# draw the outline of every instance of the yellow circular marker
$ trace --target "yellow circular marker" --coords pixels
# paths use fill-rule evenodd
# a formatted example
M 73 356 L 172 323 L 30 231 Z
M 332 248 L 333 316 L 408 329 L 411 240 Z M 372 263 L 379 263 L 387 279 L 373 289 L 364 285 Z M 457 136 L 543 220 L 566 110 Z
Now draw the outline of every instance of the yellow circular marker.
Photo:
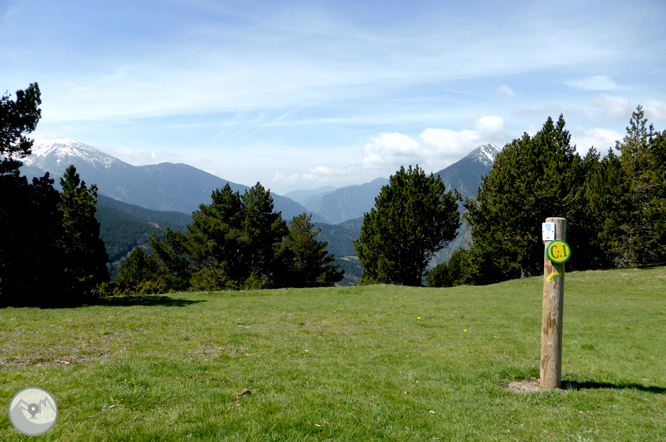
M 546 254 L 549 260 L 553 261 L 552 262 L 560 264 L 566 262 L 570 258 L 571 254 L 571 250 L 569 245 L 565 241 L 561 240 L 556 240 L 549 243 L 546 250 Z

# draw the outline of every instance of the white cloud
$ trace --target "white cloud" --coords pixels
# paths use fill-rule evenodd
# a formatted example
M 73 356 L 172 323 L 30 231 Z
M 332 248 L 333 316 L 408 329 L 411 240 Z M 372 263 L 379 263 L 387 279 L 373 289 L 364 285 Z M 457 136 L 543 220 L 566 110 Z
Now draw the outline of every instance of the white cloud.
M 622 139 L 622 136 L 614 130 L 599 128 L 585 129 L 578 128 L 571 130 L 571 144 L 577 146 L 577 151 L 583 155 L 592 147 L 595 147 L 602 155 L 610 148 L 615 146 L 615 142 Z
M 505 95 L 510 98 L 513 98 L 519 95 L 515 93 L 511 88 L 506 85 L 502 85 L 497 89 L 497 93 L 504 95 Z
M 496 115 L 480 117 L 469 125 L 474 129 L 465 129 L 458 131 L 450 129 L 436 128 L 425 129 L 416 140 L 399 133 L 383 133 L 378 137 L 373 137 L 370 142 L 363 147 L 364 158 L 362 164 L 364 169 L 379 169 L 391 174 L 401 165 L 418 164 L 422 167 L 435 171 L 459 159 L 481 144 L 488 143 L 494 143 L 500 145 L 509 137 L 504 126 L 504 119 Z
M 611 91 L 617 89 L 617 84 L 608 76 L 599 75 L 601 76 L 594 76 L 582 79 L 574 80 L 568 80 L 564 82 L 567 85 L 579 89 L 598 91 Z
M 592 103 L 604 108 L 606 115 L 619 120 L 628 121 L 632 113 L 632 108 L 628 99 L 619 95 L 612 96 L 603 93 L 602 95 L 591 99 Z
M 504 132 L 504 119 L 499 116 L 494 115 L 492 116 L 485 116 L 478 119 L 473 123 L 473 127 L 482 135 L 488 135 L 499 134 Z
M 278 183 L 289 184 L 297 182 L 299 179 L 299 175 L 296 173 L 290 175 L 286 177 L 284 177 L 281 173 L 277 172 L 276 172 L 272 181 Z
M 448 129 L 426 129 L 421 133 L 420 138 L 427 147 L 429 155 L 440 157 L 445 157 L 458 156 L 469 151 L 471 146 L 477 144 L 480 137 L 478 132 L 470 130 L 455 131 Z
M 661 102 L 654 100 L 647 100 L 643 106 L 646 114 L 649 120 L 657 120 L 666 121 L 666 103 Z
M 362 148 L 366 155 L 363 161 L 363 167 L 368 168 L 376 168 L 385 163 L 393 164 L 397 160 L 401 161 L 414 159 L 417 160 L 423 155 L 423 150 L 418 142 L 405 135 L 398 133 L 381 133 L 379 137 L 372 137 L 369 142 Z
M 337 180 L 343 178 L 348 178 L 352 177 L 354 173 L 358 171 L 358 167 L 356 166 L 338 167 L 322 166 L 319 166 L 309 169 L 308 173 L 304 173 L 302 176 L 303 179 L 309 181 L 316 181 L 322 183 L 328 182 L 329 180 L 333 179 Z
M 5 19 L 11 18 L 12 16 L 17 15 L 20 11 L 20 9 L 15 7 L 10 7 L 7 12 L 4 16 Z

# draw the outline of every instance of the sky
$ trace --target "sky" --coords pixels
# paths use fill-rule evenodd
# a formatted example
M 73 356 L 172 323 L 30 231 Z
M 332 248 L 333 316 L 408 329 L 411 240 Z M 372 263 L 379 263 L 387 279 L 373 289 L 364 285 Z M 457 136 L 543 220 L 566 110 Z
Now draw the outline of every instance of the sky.
M 37 81 L 42 93 L 42 118 L 33 136 L 37 141 L 69 138 L 88 144 L 131 164 L 186 163 L 230 181 L 250 186 L 259 182 L 281 195 L 293 190 L 359 184 L 394 174 L 402 165 L 418 165 L 427 172 L 436 172 L 455 162 L 483 143 L 502 146 L 526 132 L 534 135 L 548 118 L 563 115 L 578 151 L 583 154 L 593 146 L 604 153 L 622 138 L 636 105 L 642 105 L 648 119 L 660 131 L 666 127 L 666 2 L 658 1 L 435 1 L 231 1 L 185 0 L 89 2 L 81 1 L 0 0 L 0 92 L 14 93 Z

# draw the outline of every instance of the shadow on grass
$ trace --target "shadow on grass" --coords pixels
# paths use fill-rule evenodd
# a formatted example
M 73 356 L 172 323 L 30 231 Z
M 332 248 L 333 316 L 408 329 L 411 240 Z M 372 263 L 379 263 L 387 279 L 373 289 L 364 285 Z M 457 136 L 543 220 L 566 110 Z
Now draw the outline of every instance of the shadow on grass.
M 51 302 L 36 300 L 26 300 L 29 302 L 17 302 L 0 305 L 0 308 L 7 307 L 29 307 L 46 309 L 61 308 L 77 308 L 95 306 L 117 306 L 121 307 L 136 306 L 153 306 L 176 307 L 183 307 L 208 301 L 199 300 L 175 299 L 165 295 L 141 295 L 139 296 L 122 296 L 80 300 L 80 301 L 69 300 L 69 302 Z
M 666 393 L 666 388 L 654 386 L 646 386 L 634 383 L 624 383 L 616 384 L 600 382 L 584 382 L 566 381 L 562 380 L 562 389 L 567 390 L 603 389 L 625 389 L 629 390 L 632 389 L 657 394 L 662 394 Z
M 182 307 L 208 301 L 202 300 L 196 300 L 176 299 L 163 295 L 151 295 L 147 296 L 136 296 L 118 297 L 102 298 L 88 305 L 116 306 L 154 306 L 177 307 Z

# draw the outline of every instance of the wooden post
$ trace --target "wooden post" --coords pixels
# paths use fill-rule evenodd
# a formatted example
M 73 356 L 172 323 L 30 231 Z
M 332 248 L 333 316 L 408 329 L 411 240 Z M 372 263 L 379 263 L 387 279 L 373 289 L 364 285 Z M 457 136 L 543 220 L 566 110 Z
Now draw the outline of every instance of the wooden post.
M 545 241 L 544 254 L 544 273 L 541 344 L 540 384 L 543 389 L 561 388 L 562 349 L 563 303 L 565 272 L 565 263 L 558 264 L 551 261 L 546 255 L 547 246 L 553 241 Z M 546 223 L 555 223 L 555 240 L 561 240 L 566 241 L 566 218 L 547 218 Z

